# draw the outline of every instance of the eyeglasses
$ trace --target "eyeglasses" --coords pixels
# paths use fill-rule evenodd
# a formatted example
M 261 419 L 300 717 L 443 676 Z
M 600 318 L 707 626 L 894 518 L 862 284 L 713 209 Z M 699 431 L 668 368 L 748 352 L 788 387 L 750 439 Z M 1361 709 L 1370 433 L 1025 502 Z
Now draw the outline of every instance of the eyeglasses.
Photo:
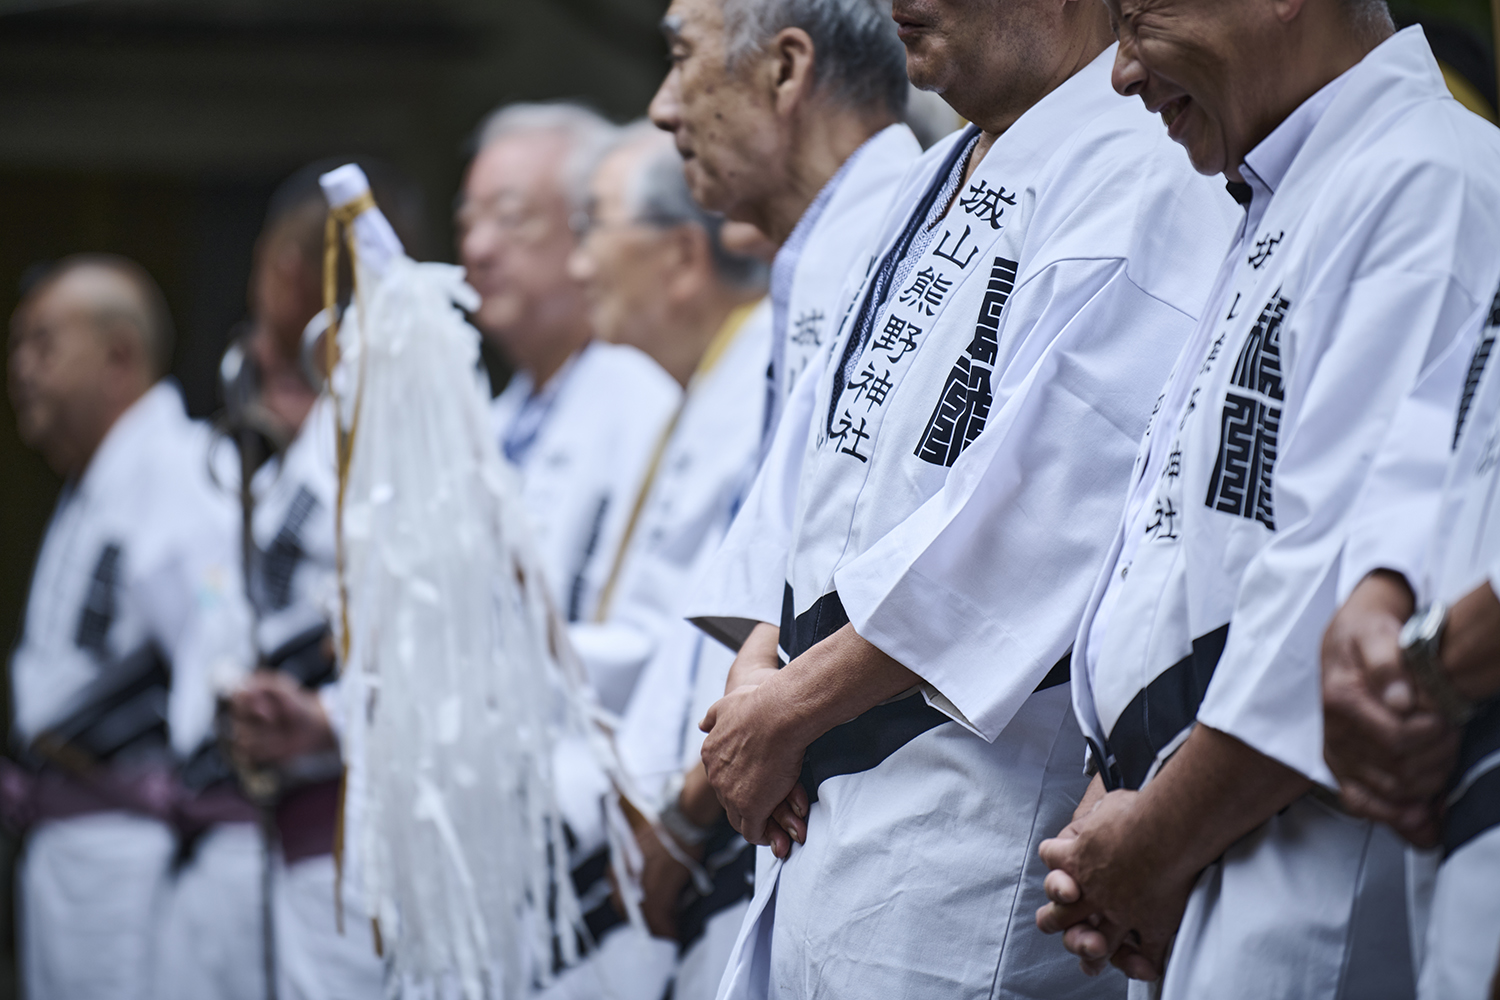
M 581 242 L 592 233 L 644 228 L 657 230 L 668 229 L 680 224 L 682 220 L 668 220 L 647 216 L 615 222 L 605 222 L 600 220 L 592 209 L 582 209 L 570 214 L 569 227 Z

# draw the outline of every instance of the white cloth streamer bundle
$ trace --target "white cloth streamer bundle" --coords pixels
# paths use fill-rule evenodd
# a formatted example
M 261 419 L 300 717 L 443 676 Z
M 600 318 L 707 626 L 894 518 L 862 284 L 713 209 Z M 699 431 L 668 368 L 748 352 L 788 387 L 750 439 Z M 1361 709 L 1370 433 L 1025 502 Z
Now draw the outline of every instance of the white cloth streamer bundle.
M 612 777 L 621 774 L 596 704 L 547 598 L 512 479 L 500 459 L 487 419 L 487 396 L 476 376 L 479 336 L 459 310 L 479 305 L 459 267 L 411 261 L 369 197 L 364 174 L 348 165 L 322 178 L 330 204 L 350 222 L 357 292 L 338 336 L 341 358 L 333 376 L 348 452 L 341 506 L 347 653 L 342 682 L 350 774 L 345 815 L 351 874 L 376 919 L 391 963 L 389 995 L 412 997 L 516 998 L 552 973 L 554 939 L 572 960 L 581 922 L 553 787 L 553 747 L 564 732 L 586 732 Z

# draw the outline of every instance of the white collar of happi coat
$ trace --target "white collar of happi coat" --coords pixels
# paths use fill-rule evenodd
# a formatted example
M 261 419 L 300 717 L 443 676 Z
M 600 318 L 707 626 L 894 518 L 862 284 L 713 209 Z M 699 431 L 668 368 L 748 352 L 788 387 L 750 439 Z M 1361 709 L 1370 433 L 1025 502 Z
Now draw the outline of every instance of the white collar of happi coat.
M 74 496 L 80 499 L 112 494 L 119 484 L 140 473 L 141 449 L 154 441 L 165 447 L 160 437 L 177 432 L 188 421 L 179 388 L 171 378 L 163 378 L 122 413 L 106 434 L 79 480 Z
M 871 215 L 877 223 L 883 212 L 881 201 L 892 193 L 898 180 L 922 154 L 921 147 L 906 124 L 894 124 L 869 138 L 848 158 L 815 198 L 778 254 L 776 263 L 779 273 L 773 276 L 773 302 L 775 333 L 772 346 L 776 388 L 782 398 L 775 400 L 777 413 L 802 370 L 837 330 L 840 318 L 836 313 L 839 293 L 852 274 L 862 278 L 873 249 Z

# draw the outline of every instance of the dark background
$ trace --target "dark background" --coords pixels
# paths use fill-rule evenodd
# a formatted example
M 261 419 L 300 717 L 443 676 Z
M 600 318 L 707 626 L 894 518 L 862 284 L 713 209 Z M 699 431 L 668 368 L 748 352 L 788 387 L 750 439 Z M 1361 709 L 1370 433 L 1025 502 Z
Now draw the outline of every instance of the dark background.
M 422 183 L 432 243 L 417 255 L 452 260 L 451 213 L 471 130 L 491 107 L 516 99 L 582 98 L 618 121 L 640 116 L 665 69 L 665 49 L 655 28 L 667 0 L 0 0 L 0 318 L 14 311 L 19 279 L 32 264 L 80 251 L 112 251 L 133 257 L 149 269 L 165 289 L 179 331 L 174 371 L 194 415 L 205 416 L 218 407 L 215 370 L 230 329 L 243 318 L 251 250 L 271 189 L 295 168 L 320 157 L 361 153 L 383 157 Z M 14 646 L 32 562 L 59 484 L 37 457 L 20 447 L 9 406 L 0 404 L 0 653 Z M 1421 18 L 1449 67 L 1472 81 L 1494 107 L 1493 37 L 1488 0 L 1431 0 L 1397 9 L 1403 22 Z M 0 1000 L 15 996 L 9 877 L 13 842 L 0 838 Z M 0 705 L 0 736 L 10 712 Z

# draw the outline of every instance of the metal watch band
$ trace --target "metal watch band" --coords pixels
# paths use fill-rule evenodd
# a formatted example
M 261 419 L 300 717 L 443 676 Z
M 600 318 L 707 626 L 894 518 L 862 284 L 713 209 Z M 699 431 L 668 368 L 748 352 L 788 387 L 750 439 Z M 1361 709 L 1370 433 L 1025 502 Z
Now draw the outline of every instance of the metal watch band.
M 659 814 L 659 821 L 675 839 L 686 846 L 699 846 L 707 840 L 712 831 L 692 823 L 682 812 L 680 806 L 680 796 L 684 781 L 684 775 L 678 774 L 669 781 L 665 791 L 665 802 Z
M 1447 608 L 1442 602 L 1435 602 L 1419 610 L 1404 625 L 1400 635 L 1400 646 L 1404 661 L 1422 688 L 1430 695 L 1440 711 L 1454 726 L 1461 727 L 1474 715 L 1474 706 L 1454 688 L 1441 666 L 1439 655 L 1443 632 L 1446 624 Z

